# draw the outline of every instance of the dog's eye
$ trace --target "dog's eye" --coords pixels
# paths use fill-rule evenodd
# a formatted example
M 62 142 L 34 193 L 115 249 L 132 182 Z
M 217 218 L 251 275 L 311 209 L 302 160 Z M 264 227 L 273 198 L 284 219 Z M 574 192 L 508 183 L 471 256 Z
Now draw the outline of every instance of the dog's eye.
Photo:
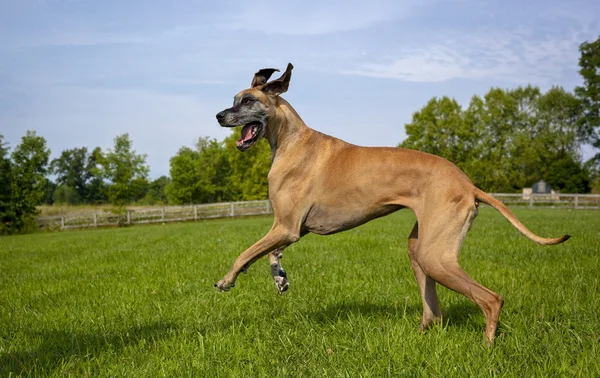
M 248 104 L 253 101 L 253 98 L 249 97 L 246 97 L 242 99 L 242 104 Z

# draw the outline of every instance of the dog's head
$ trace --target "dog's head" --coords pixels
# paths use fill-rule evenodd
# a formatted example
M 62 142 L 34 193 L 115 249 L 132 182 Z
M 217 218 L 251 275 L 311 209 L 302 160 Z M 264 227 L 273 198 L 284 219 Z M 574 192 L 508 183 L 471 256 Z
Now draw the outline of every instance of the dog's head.
M 218 113 L 216 117 L 219 123 L 223 127 L 228 127 L 243 126 L 241 132 L 241 136 L 236 145 L 239 151 L 245 151 L 252 147 L 260 138 L 266 135 L 270 119 L 274 118 L 276 110 L 276 97 L 281 94 L 287 91 L 291 77 L 291 72 L 293 68 L 293 64 L 289 63 L 286 70 L 280 78 L 269 82 L 268 80 L 275 71 L 280 71 L 277 69 L 269 68 L 259 70 L 255 75 L 252 81 L 250 88 L 242 91 L 235 96 L 233 106 Z

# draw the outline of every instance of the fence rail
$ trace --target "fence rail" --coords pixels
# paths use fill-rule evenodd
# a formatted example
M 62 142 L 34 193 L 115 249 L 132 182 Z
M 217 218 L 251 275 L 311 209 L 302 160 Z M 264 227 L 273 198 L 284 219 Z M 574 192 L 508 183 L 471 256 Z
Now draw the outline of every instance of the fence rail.
M 37 223 L 41 229 L 69 229 L 118 226 L 153 223 L 162 223 L 180 221 L 195 221 L 203 219 L 272 214 L 269 200 L 261 200 L 259 201 L 251 201 L 194 205 L 182 206 L 169 206 L 135 210 L 131 209 L 126 209 L 120 213 L 102 212 L 97 212 L 84 214 L 37 217 Z
M 38 217 L 37 222 L 41 229 L 70 229 L 117 226 L 153 223 L 162 223 L 180 221 L 195 221 L 203 219 L 272 214 L 272 209 L 268 200 L 260 200 L 258 201 L 250 201 L 180 206 L 168 206 L 136 210 L 128 209 L 119 214 L 101 211 L 85 214 Z M 600 209 L 600 195 L 566 194 L 536 194 L 530 195 L 498 193 L 489 193 L 494 197 L 500 200 L 508 206 L 517 207 L 537 207 L 575 209 Z
M 502 193 L 489 193 L 494 197 L 502 201 L 505 205 L 513 207 L 535 207 L 554 208 L 577 209 L 600 209 L 600 194 L 569 194 L 551 193 L 545 194 L 522 194 L 516 193 L 512 194 Z

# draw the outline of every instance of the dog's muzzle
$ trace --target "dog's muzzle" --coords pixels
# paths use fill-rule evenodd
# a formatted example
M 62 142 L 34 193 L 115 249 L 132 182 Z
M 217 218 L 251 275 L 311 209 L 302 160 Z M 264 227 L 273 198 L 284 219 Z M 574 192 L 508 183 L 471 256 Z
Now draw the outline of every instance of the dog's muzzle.
M 242 126 L 241 133 L 241 137 L 236 142 L 236 148 L 243 152 L 248 150 L 263 136 L 264 126 L 262 122 L 258 121 L 254 121 L 243 123 L 238 122 L 237 117 L 231 115 L 231 113 L 229 109 L 217 113 L 216 117 L 221 127 L 233 127 Z

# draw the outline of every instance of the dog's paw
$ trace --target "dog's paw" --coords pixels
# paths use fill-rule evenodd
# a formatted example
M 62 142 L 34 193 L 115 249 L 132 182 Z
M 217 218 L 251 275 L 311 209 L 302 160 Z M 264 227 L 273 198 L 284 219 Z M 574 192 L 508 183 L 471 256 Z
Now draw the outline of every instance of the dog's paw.
M 286 291 L 289 289 L 289 283 L 286 277 L 282 276 L 275 276 L 274 278 L 276 287 L 277 287 L 279 294 L 281 295 Z
M 236 284 L 231 284 L 227 283 L 224 279 L 222 280 L 221 280 L 213 286 L 215 287 L 221 292 L 226 292 L 232 289 L 235 285 Z

